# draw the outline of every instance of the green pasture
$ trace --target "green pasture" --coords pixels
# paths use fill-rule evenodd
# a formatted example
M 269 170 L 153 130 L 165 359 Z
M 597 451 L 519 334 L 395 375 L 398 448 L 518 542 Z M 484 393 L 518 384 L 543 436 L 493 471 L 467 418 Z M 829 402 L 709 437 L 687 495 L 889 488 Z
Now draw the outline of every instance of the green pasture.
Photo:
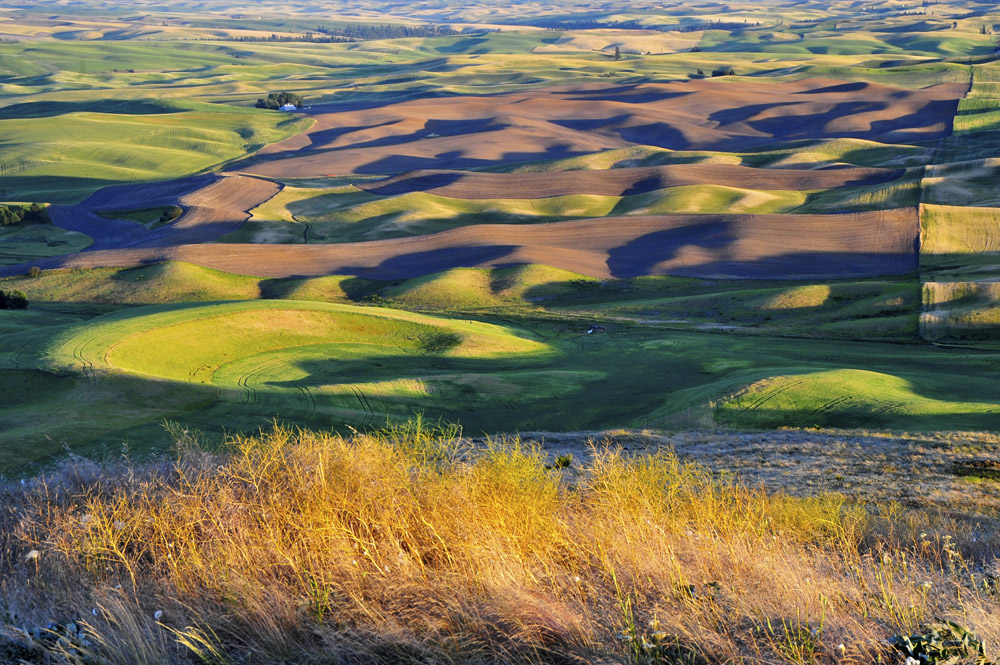
M 0 473 L 29 473 L 66 452 L 145 455 L 170 445 L 163 421 L 174 421 L 220 439 L 224 431 L 251 431 L 277 421 L 325 429 L 376 426 L 417 413 L 462 423 L 466 432 L 575 431 L 625 427 L 766 429 L 785 426 L 922 431 L 1000 429 L 999 291 L 993 286 L 1000 273 L 1000 64 L 961 64 L 994 48 L 996 36 L 977 33 L 988 16 L 963 17 L 965 8 L 939 3 L 921 17 L 797 3 L 786 6 L 719 6 L 719 17 L 749 20 L 747 29 L 705 31 L 697 51 L 613 58 L 606 43 L 587 51 L 587 35 L 506 27 L 499 33 L 337 44 L 203 40 L 214 29 L 311 30 L 316 19 L 275 13 L 240 19 L 221 14 L 182 25 L 194 4 L 142 29 L 84 31 L 71 23 L 87 11 L 77 3 L 42 3 L 65 22 L 59 38 L 0 42 L 0 200 L 73 203 L 106 185 L 170 179 L 219 168 L 304 129 L 309 121 L 249 107 L 268 92 L 295 91 L 312 104 L 343 102 L 376 105 L 407 99 L 507 92 L 545 87 L 677 81 L 726 65 L 737 71 L 724 85 L 817 78 L 916 88 L 943 83 L 972 83 L 947 140 L 895 145 L 855 139 L 802 140 L 738 152 L 676 151 L 640 146 L 562 159 L 495 167 L 499 171 L 535 172 L 699 163 L 806 169 L 858 166 L 907 169 L 901 179 L 880 185 L 823 191 L 755 191 L 735 182 L 668 188 L 640 195 L 461 200 L 423 192 L 383 198 L 351 186 L 351 180 L 292 181 L 226 240 L 248 242 L 342 242 L 408 236 L 482 223 L 529 223 L 630 214 L 709 213 L 817 213 L 921 206 L 921 276 L 824 282 L 731 281 L 654 277 L 603 281 L 544 266 L 451 270 L 410 280 L 379 282 L 344 276 L 265 280 L 172 261 L 126 269 L 64 270 L 0 280 L 0 289 L 22 289 L 32 304 L 25 311 L 0 311 Z M 0 228 L 0 266 L 82 250 L 91 239 L 44 224 Z M 586 12 L 588 18 L 674 24 L 711 20 L 714 15 L 680 5 L 663 10 L 613 6 Z M 526 4 L 473 9 L 399 6 L 395 12 L 484 21 L 540 17 Z M 113 214 L 140 224 L 156 223 L 163 208 L 138 208 Z M 559 49 L 564 36 L 578 46 Z
M 821 427 L 839 427 L 849 422 L 853 427 L 876 429 L 892 428 L 921 429 L 920 423 L 932 421 L 937 429 L 994 429 L 1000 414 L 997 392 L 980 379 L 971 381 L 986 392 L 978 393 L 962 389 L 962 377 L 955 375 L 937 376 L 929 383 L 917 372 L 890 373 L 865 369 L 838 369 L 824 370 L 806 369 L 801 372 L 769 378 L 753 383 L 717 405 L 715 412 L 717 421 L 734 426 L 768 428 L 805 424 Z
M 114 184 L 160 180 L 181 177 L 213 168 L 254 151 L 267 144 L 292 135 L 305 127 L 307 121 L 276 112 L 213 105 L 140 102 L 103 104 L 98 101 L 84 105 L 44 103 L 17 106 L 0 116 L 0 142 L 5 146 L 0 161 L 0 199 L 70 203 L 81 200 L 98 188 Z
M 88 236 L 77 232 L 67 231 L 52 224 L 31 224 L 23 223 L 19 225 L 0 227 L 0 266 L 13 265 L 84 250 L 94 241 Z
M 948 343 L 990 343 L 995 345 L 1000 333 L 1000 282 L 990 281 L 966 282 L 956 281 L 924 282 L 923 289 L 924 310 L 920 323 L 921 334 L 925 339 Z
M 5 437 L 5 467 L 9 470 L 44 461 L 68 444 L 80 453 L 118 449 L 124 440 L 137 453 L 156 449 L 167 440 L 159 422 L 166 418 L 216 434 L 223 429 L 255 429 L 276 418 L 303 425 L 326 427 L 363 426 L 420 412 L 463 423 L 468 432 L 530 430 L 570 431 L 625 426 L 686 427 L 722 424 L 750 427 L 830 425 L 912 430 L 996 428 L 1000 423 L 1000 399 L 994 381 L 995 354 L 908 344 L 747 336 L 715 330 L 674 330 L 663 325 L 593 317 L 560 317 L 510 314 L 480 321 L 411 313 L 385 308 L 296 301 L 248 301 L 223 304 L 180 304 L 128 308 L 98 316 L 70 310 L 53 317 L 50 311 L 0 312 L 0 367 L 5 392 L 20 396 L 0 417 Z M 593 321 L 601 321 L 604 330 L 586 334 Z
M 579 294 L 575 299 L 578 304 L 557 304 L 552 309 L 578 316 L 598 316 L 639 322 L 668 323 L 673 327 L 731 330 L 742 333 L 849 338 L 915 340 L 917 332 L 917 322 L 920 305 L 920 290 L 915 280 L 784 284 L 773 282 L 706 283 L 700 280 L 674 282 L 666 278 L 656 278 L 660 288 L 614 289 L 591 288 L 593 302 L 583 303 Z

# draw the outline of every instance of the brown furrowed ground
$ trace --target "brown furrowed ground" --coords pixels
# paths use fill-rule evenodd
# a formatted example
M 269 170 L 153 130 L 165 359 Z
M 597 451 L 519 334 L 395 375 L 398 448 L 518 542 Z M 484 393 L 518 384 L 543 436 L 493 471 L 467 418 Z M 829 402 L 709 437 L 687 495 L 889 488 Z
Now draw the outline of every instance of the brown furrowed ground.
M 669 187 L 706 184 L 728 185 L 753 190 L 787 190 L 798 191 L 821 190 L 851 186 L 865 186 L 885 183 L 902 176 L 903 170 L 868 168 L 842 168 L 815 170 L 793 169 L 761 169 L 729 164 L 680 164 L 674 165 L 583 171 L 558 171 L 535 173 L 496 173 L 438 170 L 420 170 L 378 181 L 355 184 L 357 188 L 379 195 L 392 196 L 414 192 L 426 192 L 441 196 L 463 199 L 531 199 L 578 194 L 625 196 L 645 193 Z
M 419 276 L 457 267 L 492 267 L 539 263 L 601 278 L 662 274 L 709 277 L 802 279 L 895 274 L 916 271 L 918 226 L 916 208 L 837 215 L 675 215 L 618 217 L 532 225 L 475 225 L 424 236 L 349 244 L 307 245 L 196 244 L 169 247 L 88 252 L 38 263 L 43 268 L 129 266 L 169 259 L 185 261 L 228 272 L 273 277 L 348 274 L 377 279 L 398 279 Z
M 173 181 L 148 184 L 110 187 L 99 191 L 82 203 L 74 206 L 52 206 L 49 210 L 55 224 L 66 229 L 90 235 L 94 240 L 92 251 L 129 247 L 159 247 L 210 241 L 237 228 L 250 217 L 249 211 L 278 193 L 282 187 L 272 181 L 240 175 L 222 177 L 207 175 Z M 176 203 L 184 208 L 184 214 L 174 222 L 154 230 L 123 220 L 109 219 L 109 213 Z
M 889 204 L 890 210 L 850 214 L 800 215 L 680 214 L 598 218 L 529 225 L 476 224 L 422 236 L 320 246 L 270 246 L 212 243 L 247 220 L 249 211 L 278 193 L 282 185 L 263 178 L 302 178 L 355 173 L 409 173 L 357 186 L 370 194 L 393 196 L 416 191 L 460 199 L 531 199 L 575 194 L 624 196 L 684 185 L 733 184 L 755 190 L 818 191 L 883 184 L 901 177 L 902 170 L 873 168 L 769 169 L 717 163 L 682 164 L 602 170 L 531 173 L 486 173 L 455 170 L 521 160 L 549 158 L 638 144 L 675 148 L 736 150 L 796 139 L 861 138 L 892 143 L 946 136 L 964 85 L 942 84 L 918 90 L 814 79 L 786 83 L 704 80 L 630 86 L 597 85 L 475 97 L 451 97 L 393 103 L 374 108 L 329 107 L 312 109 L 317 122 L 310 131 L 260 150 L 254 163 L 233 169 L 250 175 L 199 176 L 178 182 L 107 189 L 78 206 L 53 209 L 56 224 L 91 235 L 96 241 L 86 253 L 34 262 L 41 268 L 127 266 L 174 258 L 226 271 L 264 276 L 347 274 L 384 279 L 410 278 L 456 267 L 489 267 L 539 263 L 601 278 L 657 274 L 730 278 L 808 279 L 900 274 L 917 270 L 918 220 L 916 210 Z M 130 223 L 105 219 L 96 213 L 177 202 L 186 210 L 175 223 L 152 230 Z M 28 265 L 6 267 L 1 274 L 24 272 Z
M 465 169 L 515 162 L 567 157 L 639 144 L 679 150 L 689 149 L 734 151 L 799 139 L 854 138 L 893 143 L 933 139 L 948 135 L 958 102 L 968 89 L 966 84 L 939 84 L 916 91 L 863 82 L 851 83 L 822 79 L 775 83 L 707 79 L 631 86 L 598 85 L 483 96 L 457 96 L 400 102 L 370 109 L 346 106 L 313 107 L 310 114 L 317 122 L 308 132 L 264 148 L 257 156 L 266 160 L 242 167 L 244 172 L 277 178 L 301 178 L 358 173 L 397 173 L 419 169 Z

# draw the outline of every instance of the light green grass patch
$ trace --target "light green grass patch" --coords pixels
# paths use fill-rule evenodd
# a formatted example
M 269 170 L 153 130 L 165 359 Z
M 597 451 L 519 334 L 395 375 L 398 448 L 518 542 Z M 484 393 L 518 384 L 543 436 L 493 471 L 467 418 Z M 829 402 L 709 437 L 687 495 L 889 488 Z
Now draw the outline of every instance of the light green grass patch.
M 990 423 L 994 418 L 999 406 L 994 402 L 976 402 L 952 400 L 940 394 L 923 394 L 907 377 L 856 369 L 840 369 L 772 377 L 756 382 L 720 403 L 715 411 L 718 422 L 741 427 L 773 428 L 793 424 L 798 426 L 914 429 L 921 419 L 934 418 L 943 428 L 953 423 Z
M 926 339 L 934 341 L 996 341 L 1000 332 L 1000 282 L 926 282 L 923 286 L 924 309 L 920 322 L 921 335 Z
M 644 321 L 664 321 L 673 325 L 700 328 L 719 326 L 732 326 L 747 332 L 815 337 L 834 337 L 860 339 L 915 339 L 920 298 L 917 283 L 907 281 L 868 281 L 776 286 L 747 284 L 742 288 L 734 284 L 693 286 L 678 285 L 677 294 L 657 297 L 653 294 L 641 299 L 627 299 L 627 293 L 610 302 L 584 307 L 566 306 L 564 311 Z
M 22 290 L 32 302 L 68 302 L 119 305 L 252 299 L 259 296 L 259 278 L 226 273 L 182 262 L 165 262 L 136 268 L 104 268 L 81 270 L 44 271 L 39 277 L 24 277 L 0 279 L 0 288 L 12 288 Z
M 20 224 L 12 226 L 0 227 L 0 266 L 12 265 L 81 251 L 93 244 L 93 239 L 84 234 L 66 230 L 51 224 Z
M 5 145 L 0 161 L 0 191 L 6 199 L 74 203 L 97 189 L 111 184 L 171 179 L 207 170 L 250 153 L 268 143 L 280 140 L 306 128 L 310 121 L 290 118 L 282 113 L 203 104 L 176 105 L 175 112 L 131 114 L 88 111 L 65 113 L 49 117 L 30 117 L 26 109 L 19 117 L 0 119 L 0 142 Z
M 107 316 L 81 328 L 70 330 L 49 352 L 54 359 L 73 366 L 82 362 L 107 367 L 114 367 L 182 381 L 209 382 L 219 367 L 243 358 L 260 355 L 259 361 L 266 362 L 264 355 L 296 349 L 291 355 L 305 361 L 323 362 L 339 345 L 371 347 L 373 352 L 408 355 L 428 352 L 458 357 L 492 357 L 512 353 L 528 354 L 544 352 L 546 347 L 503 327 L 475 322 L 445 320 L 393 310 L 311 302 L 283 301 L 259 301 L 206 306 L 149 308 Z
M 976 207 L 924 204 L 921 208 L 921 258 L 924 263 L 935 260 L 931 255 L 979 254 L 1000 252 L 1000 208 Z

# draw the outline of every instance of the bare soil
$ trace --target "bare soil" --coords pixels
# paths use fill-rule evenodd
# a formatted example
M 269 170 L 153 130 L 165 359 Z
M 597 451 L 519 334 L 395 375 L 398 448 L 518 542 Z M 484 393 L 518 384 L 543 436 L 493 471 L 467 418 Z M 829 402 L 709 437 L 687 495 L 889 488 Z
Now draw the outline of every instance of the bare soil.
M 601 278 L 662 274 L 707 277 L 805 279 L 906 273 L 917 269 L 918 218 L 916 208 L 834 215 L 678 215 L 617 217 L 532 225 L 475 225 L 424 236 L 347 244 L 319 245 L 189 244 L 158 248 L 95 251 L 49 260 L 40 267 L 87 267 L 136 265 L 168 259 L 185 261 L 228 272 L 273 277 L 349 274 L 374 279 L 403 279 L 459 267 L 499 267 L 522 264 L 543 264 Z

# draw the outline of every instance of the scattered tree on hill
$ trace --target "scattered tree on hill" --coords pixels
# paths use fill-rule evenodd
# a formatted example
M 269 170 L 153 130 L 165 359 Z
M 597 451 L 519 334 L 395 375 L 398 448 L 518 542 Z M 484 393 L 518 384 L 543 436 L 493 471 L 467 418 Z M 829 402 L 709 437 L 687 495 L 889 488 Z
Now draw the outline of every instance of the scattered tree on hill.
M 12 290 L 6 291 L 0 290 L 0 310 L 16 310 L 28 308 L 28 299 L 24 293 L 18 290 Z
M 299 95 L 289 92 L 281 92 L 279 93 L 269 93 L 267 99 L 258 99 L 255 107 L 276 110 L 287 104 L 291 104 L 300 108 L 303 104 L 303 100 Z
M 27 274 L 28 277 L 35 278 L 39 277 L 42 273 L 42 270 L 37 266 L 31 266 L 28 271 Z
M 44 206 L 37 203 L 33 203 L 27 207 L 15 206 L 4 206 L 0 205 L 0 226 L 7 226 L 19 224 L 23 222 L 30 223 L 44 223 L 48 221 Z
M 614 60 L 617 61 L 621 60 L 621 51 L 619 46 L 616 46 L 614 52 Z
M 733 76 L 736 74 L 735 70 L 730 66 L 723 66 L 712 71 L 711 75 L 712 77 Z

